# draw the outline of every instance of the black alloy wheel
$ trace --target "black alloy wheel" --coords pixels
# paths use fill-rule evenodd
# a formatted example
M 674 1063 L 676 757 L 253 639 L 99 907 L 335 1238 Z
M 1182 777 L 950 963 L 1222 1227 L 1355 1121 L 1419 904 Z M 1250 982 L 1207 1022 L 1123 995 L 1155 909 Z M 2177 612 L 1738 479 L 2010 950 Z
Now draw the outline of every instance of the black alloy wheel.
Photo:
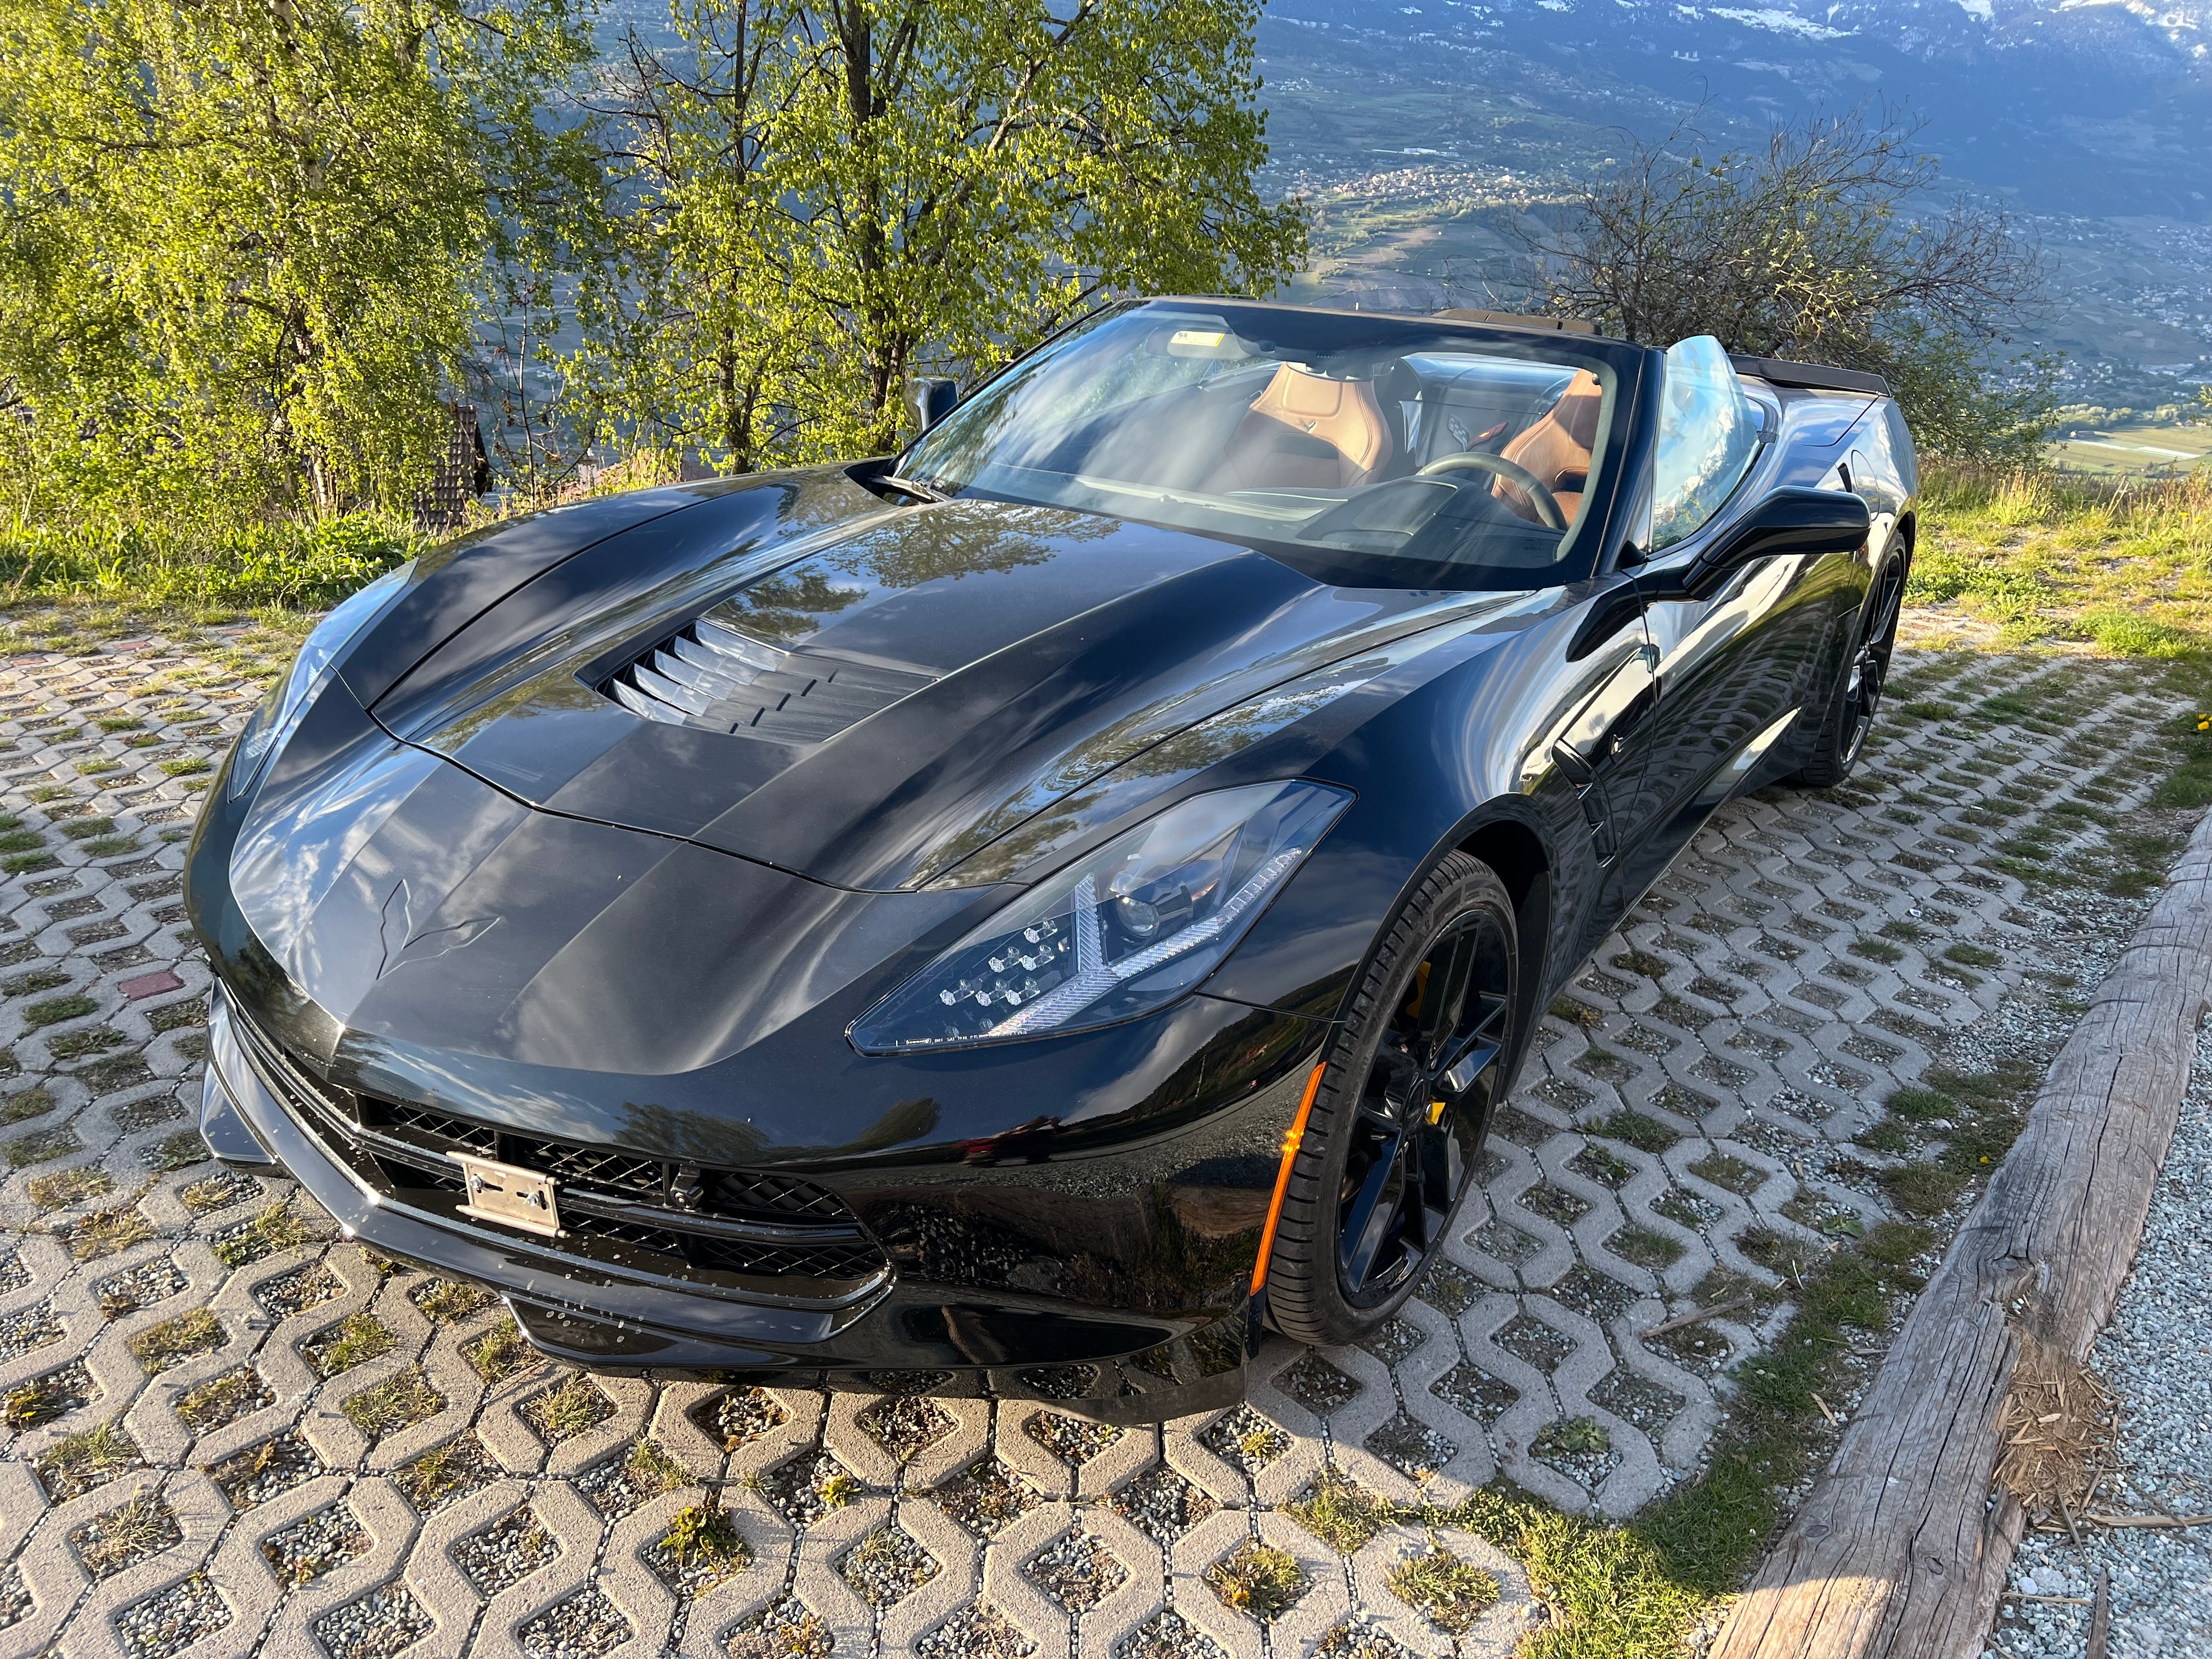
M 1514 904 L 1493 871 L 1463 854 L 1444 858 L 1387 927 L 1328 1060 L 1293 1169 L 1267 1277 L 1270 1317 L 1286 1334 L 1314 1343 L 1353 1341 L 1377 1328 L 1413 1291 L 1449 1235 L 1453 1216 L 1468 1190 L 1489 1119 L 1510 1087 L 1519 1037 L 1519 945 Z
M 1786 781 L 1813 788 L 1830 787 L 1843 781 L 1856 766 L 1871 734 L 1893 656 L 1905 592 L 1909 580 L 1910 551 L 1890 559 L 1877 575 L 1857 647 L 1840 680 L 1812 758 Z
M 1893 653 L 1907 574 L 1906 561 L 1900 556 L 1885 566 L 1869 614 L 1869 623 L 1846 677 L 1844 741 L 1841 763 L 1847 771 L 1859 758 L 1872 729 Z

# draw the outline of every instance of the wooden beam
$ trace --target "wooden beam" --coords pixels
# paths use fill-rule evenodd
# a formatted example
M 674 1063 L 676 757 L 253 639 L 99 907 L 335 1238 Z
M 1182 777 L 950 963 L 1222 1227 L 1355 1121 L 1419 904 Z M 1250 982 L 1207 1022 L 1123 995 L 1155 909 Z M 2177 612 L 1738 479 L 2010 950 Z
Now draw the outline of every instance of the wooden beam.
M 1711 1659 L 1963 1659 L 1980 1653 L 2025 1518 L 2008 1492 L 1990 1504 L 1998 1410 L 2009 1389 L 2020 1330 L 2078 1361 L 2106 1323 L 2132 1261 L 2189 1079 L 2199 1024 L 2212 994 L 2212 815 L 2202 820 L 2160 896 L 2064 1045 L 2016 1140 L 1906 1320 L 1832 1462 L 1731 1613 Z

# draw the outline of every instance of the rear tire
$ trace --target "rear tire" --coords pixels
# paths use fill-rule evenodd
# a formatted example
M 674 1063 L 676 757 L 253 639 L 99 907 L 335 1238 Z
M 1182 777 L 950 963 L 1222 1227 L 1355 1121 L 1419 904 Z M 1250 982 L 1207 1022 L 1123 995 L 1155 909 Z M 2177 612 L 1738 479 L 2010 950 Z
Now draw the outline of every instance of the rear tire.
M 1523 1022 L 1516 908 L 1504 884 L 1486 864 L 1455 851 L 1437 864 L 1385 927 L 1328 1056 L 1285 1192 L 1266 1282 L 1271 1321 L 1286 1335 L 1311 1344 L 1345 1344 L 1373 1334 L 1413 1291 L 1447 1238 L 1473 1178 L 1482 1136 L 1510 1085 Z
M 1839 679 L 1812 757 L 1798 770 L 1781 781 L 1788 785 L 1810 789 L 1832 787 L 1846 781 L 1863 751 L 1873 726 L 1889 669 L 1911 560 L 1909 549 L 1887 562 L 1877 577 L 1859 638 Z

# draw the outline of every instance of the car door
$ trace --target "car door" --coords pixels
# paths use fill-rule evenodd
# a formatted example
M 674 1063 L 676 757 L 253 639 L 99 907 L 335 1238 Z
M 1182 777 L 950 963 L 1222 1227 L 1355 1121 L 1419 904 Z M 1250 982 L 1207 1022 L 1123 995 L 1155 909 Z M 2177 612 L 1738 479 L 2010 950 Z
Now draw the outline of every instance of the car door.
M 1679 574 L 1720 541 L 1759 495 L 1761 477 L 1773 471 L 1768 449 L 1778 428 L 1778 410 L 1753 403 L 1717 340 L 1700 336 L 1668 349 L 1659 434 L 1654 451 L 1652 553 L 1638 570 L 1658 683 L 1656 706 L 1645 725 L 1645 761 L 1637 813 L 1642 833 L 1624 854 L 1624 881 L 1634 894 L 1650 884 L 1707 817 L 1791 726 L 1818 676 L 1814 671 L 1835 611 L 1833 559 L 1799 556 L 1765 558 L 1731 573 L 1718 586 L 1695 598 L 1683 595 Z

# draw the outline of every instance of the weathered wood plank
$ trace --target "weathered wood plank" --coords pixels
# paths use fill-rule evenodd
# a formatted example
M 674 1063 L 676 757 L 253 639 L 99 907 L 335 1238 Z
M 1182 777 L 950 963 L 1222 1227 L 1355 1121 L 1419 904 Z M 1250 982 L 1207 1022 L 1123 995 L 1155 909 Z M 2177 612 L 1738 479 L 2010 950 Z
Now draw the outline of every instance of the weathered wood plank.
M 1988 1504 L 1997 1453 L 1996 1414 L 2010 1385 L 2020 1328 L 2054 1351 L 2080 1359 L 2106 1322 L 2133 1259 L 2190 1074 L 2198 1025 L 2212 994 L 2212 815 L 2202 821 L 2154 910 L 2103 983 L 2053 1066 L 2022 1131 L 1906 1321 L 1830 1465 L 1733 1611 L 1712 1659 L 1948 1659 L 1979 1653 L 2025 1520 L 2014 1499 Z

